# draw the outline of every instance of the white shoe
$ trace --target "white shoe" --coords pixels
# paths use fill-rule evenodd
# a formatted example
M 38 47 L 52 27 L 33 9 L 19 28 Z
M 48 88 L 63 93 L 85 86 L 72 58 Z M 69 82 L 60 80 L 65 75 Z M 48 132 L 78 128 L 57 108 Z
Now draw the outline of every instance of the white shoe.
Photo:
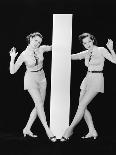
M 92 138 L 92 136 L 95 140 L 96 139 L 98 135 L 96 131 L 92 132 L 90 132 L 85 136 L 81 137 L 84 139 L 85 138 Z
M 28 136 L 32 137 L 37 137 L 37 135 L 34 135 L 30 130 L 24 129 L 23 130 L 23 134 L 25 138 L 27 134 Z
M 56 142 L 57 141 L 56 136 L 51 137 L 49 138 L 52 142 Z

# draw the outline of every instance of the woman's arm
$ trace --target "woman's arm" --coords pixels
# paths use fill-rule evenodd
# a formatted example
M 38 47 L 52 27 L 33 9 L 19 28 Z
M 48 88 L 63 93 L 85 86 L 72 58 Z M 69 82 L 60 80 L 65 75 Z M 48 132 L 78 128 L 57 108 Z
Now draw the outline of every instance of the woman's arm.
M 76 54 L 72 54 L 71 57 L 72 60 L 79 60 L 84 59 L 87 53 L 87 50 Z
M 102 47 L 101 48 L 103 49 L 101 49 L 103 57 L 110 61 L 111 61 L 111 62 L 116 64 L 116 55 L 112 49 L 111 54 L 110 54 L 106 48 Z
M 17 63 L 14 63 L 15 59 L 15 58 L 18 53 L 15 53 L 15 49 L 13 47 L 10 52 L 11 59 L 10 64 L 10 73 L 13 74 L 17 72 L 17 71 L 20 67 L 24 61 L 23 59 L 23 55 L 21 53 L 16 62 Z
M 111 53 L 109 53 L 107 49 L 103 47 L 101 47 L 102 55 L 107 59 L 113 63 L 115 63 L 116 65 L 116 55 L 113 49 L 113 41 L 110 39 L 108 39 L 108 41 L 106 45 L 109 50 Z
M 113 41 L 110 39 L 108 39 L 108 41 L 106 45 L 107 45 L 107 47 L 109 50 L 111 52 L 113 61 L 116 63 L 116 55 L 113 48 Z
M 39 47 L 42 49 L 43 53 L 45 52 L 52 51 L 52 45 L 48 46 L 50 45 L 43 45 Z

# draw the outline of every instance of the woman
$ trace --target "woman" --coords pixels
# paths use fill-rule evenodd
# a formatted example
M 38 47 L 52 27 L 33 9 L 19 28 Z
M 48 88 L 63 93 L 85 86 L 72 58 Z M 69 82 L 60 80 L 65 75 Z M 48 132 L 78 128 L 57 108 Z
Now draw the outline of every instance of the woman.
M 10 64 L 10 73 L 12 74 L 16 73 L 19 68 L 22 64 L 24 62 L 26 66 L 26 71 L 24 79 L 24 90 L 28 90 L 28 91 L 32 98 L 35 104 L 35 106 L 30 115 L 30 117 L 25 128 L 24 127 L 23 132 L 24 136 L 28 135 L 33 137 L 37 137 L 36 136 L 35 134 L 34 136 L 30 129 L 34 121 L 37 116 L 38 115 L 45 130 L 47 134 L 51 141 L 55 142 L 56 140 L 56 138 L 51 131 L 47 124 L 46 117 L 44 111 L 44 103 L 46 92 L 46 84 L 47 84 L 44 71 L 43 70 L 43 59 L 44 61 L 43 53 L 46 52 L 50 51 L 52 50 L 52 46 L 42 45 L 41 47 L 40 45 L 42 41 L 42 36 L 40 33 L 36 32 L 37 33 L 30 34 L 27 38 L 29 42 L 29 43 L 26 49 L 21 53 L 16 62 L 14 64 L 15 58 L 18 53 L 14 53 L 16 52 L 16 49 L 13 47 L 10 52 L 11 59 Z
M 83 45 L 86 50 L 82 52 L 76 54 L 72 54 L 71 57 L 72 60 L 78 60 L 85 59 L 85 64 L 88 68 L 88 71 L 86 76 L 82 82 L 80 89 L 81 89 L 79 100 L 79 104 L 78 109 L 73 120 L 71 124 L 66 130 L 64 134 L 61 139 L 61 141 L 65 141 L 69 139 L 69 137 L 73 134 L 73 130 L 74 128 L 79 122 L 82 118 L 84 115 L 84 118 L 87 124 L 89 130 L 88 134 L 84 137 L 82 138 L 88 138 L 92 137 L 95 139 L 98 135 L 93 123 L 91 114 L 90 113 L 87 108 L 87 106 L 92 100 L 99 92 L 104 93 L 104 79 L 102 71 L 103 73 L 104 62 L 105 58 L 112 62 L 116 64 L 116 55 L 113 49 L 113 44 L 112 40 L 108 40 L 108 43 L 106 44 L 111 54 L 110 54 L 106 48 L 102 47 L 98 47 L 96 44 L 96 40 L 94 36 L 88 33 L 84 33 L 79 36 L 79 39 Z

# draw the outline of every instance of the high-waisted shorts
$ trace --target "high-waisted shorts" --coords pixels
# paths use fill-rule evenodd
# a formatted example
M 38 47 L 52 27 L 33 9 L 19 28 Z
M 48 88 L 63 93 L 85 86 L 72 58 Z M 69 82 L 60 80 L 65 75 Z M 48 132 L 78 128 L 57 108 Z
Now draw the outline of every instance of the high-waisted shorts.
M 83 80 L 81 84 L 80 89 L 86 90 L 90 90 L 98 92 L 104 93 L 104 79 L 102 71 L 101 73 L 97 73 L 87 72 L 87 74 L 85 78 Z
M 43 69 L 40 71 L 36 72 L 32 72 L 27 70 L 24 77 L 24 90 L 35 88 L 39 88 L 41 85 L 45 85 L 46 87 L 46 81 L 45 74 L 43 70 Z

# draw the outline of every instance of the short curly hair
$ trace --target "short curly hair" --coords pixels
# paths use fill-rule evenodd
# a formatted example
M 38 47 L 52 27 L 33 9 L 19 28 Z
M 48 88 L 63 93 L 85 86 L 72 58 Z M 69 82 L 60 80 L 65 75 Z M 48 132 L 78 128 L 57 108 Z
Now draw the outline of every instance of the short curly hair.
M 28 43 L 30 43 L 30 38 L 35 38 L 33 37 L 39 36 L 42 40 L 43 38 L 43 37 L 39 32 L 35 32 L 30 34 L 26 37 Z
M 97 45 L 97 41 L 95 37 L 89 33 L 82 33 L 81 36 L 80 34 L 78 38 L 81 44 L 83 43 L 83 39 L 87 37 L 88 37 L 92 40 L 94 45 Z

